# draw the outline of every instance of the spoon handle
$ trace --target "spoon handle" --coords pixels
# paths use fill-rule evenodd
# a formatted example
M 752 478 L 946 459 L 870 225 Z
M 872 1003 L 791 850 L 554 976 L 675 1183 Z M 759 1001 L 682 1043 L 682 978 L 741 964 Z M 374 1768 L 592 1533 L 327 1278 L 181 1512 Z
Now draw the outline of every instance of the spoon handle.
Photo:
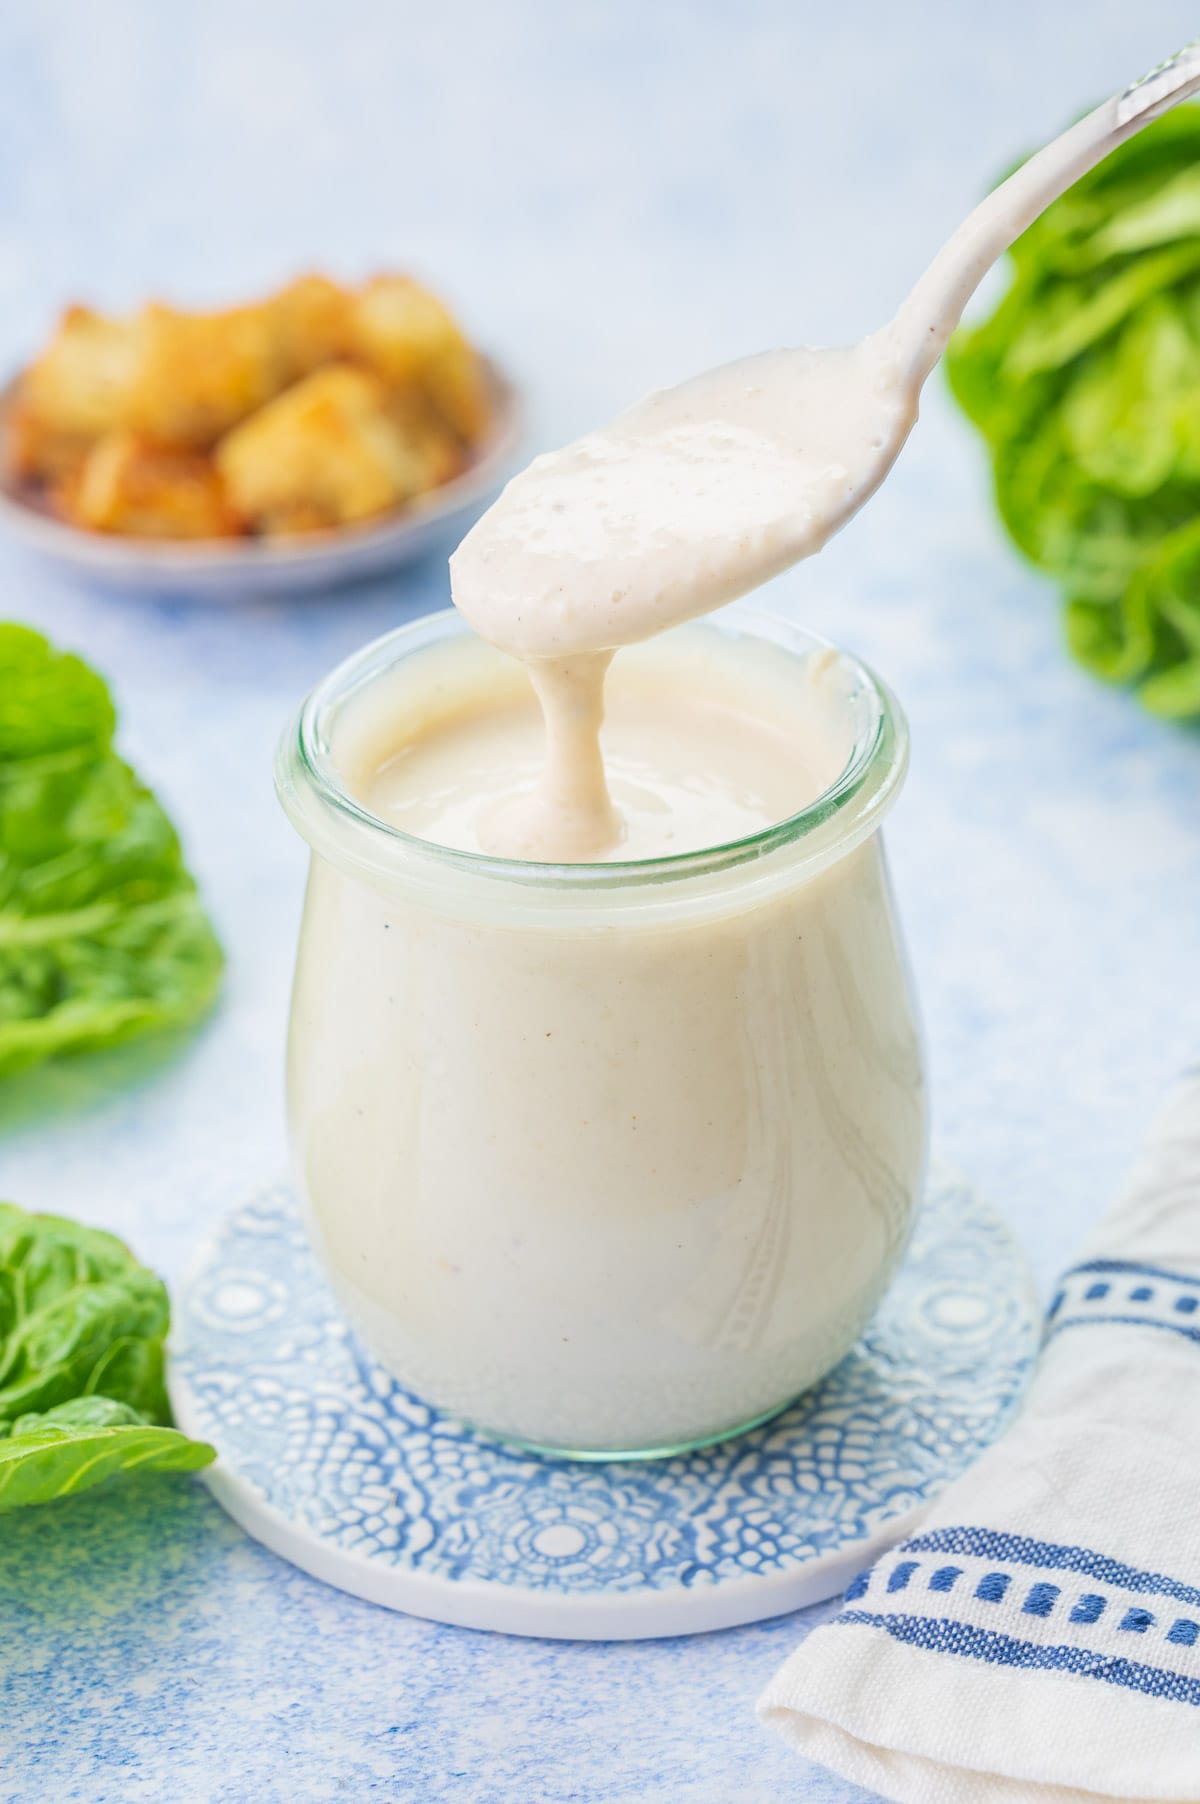
M 904 302 L 892 327 L 905 359 L 907 379 L 918 389 L 939 358 L 969 299 L 988 269 L 1039 214 L 1114 148 L 1179 102 L 1200 90 L 1200 40 L 1196 40 L 1089 114 L 1034 155 L 983 200 L 951 236 Z

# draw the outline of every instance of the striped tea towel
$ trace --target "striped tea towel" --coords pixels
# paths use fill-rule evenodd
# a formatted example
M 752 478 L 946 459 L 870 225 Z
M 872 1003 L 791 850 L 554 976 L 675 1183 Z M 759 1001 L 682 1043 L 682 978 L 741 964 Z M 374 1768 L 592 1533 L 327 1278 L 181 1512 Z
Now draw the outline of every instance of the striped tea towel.
M 812 1633 L 769 1685 L 758 1709 L 799 1750 L 845 1777 L 906 1804 L 1062 1804 L 1099 1799 L 1200 1801 L 1200 1076 L 1197 1072 L 1167 1106 L 1127 1192 L 1110 1212 L 1084 1260 L 1067 1273 L 1049 1310 L 1045 1346 L 1024 1409 L 1009 1432 L 932 1507 L 919 1532 L 850 1584 L 841 1614 Z

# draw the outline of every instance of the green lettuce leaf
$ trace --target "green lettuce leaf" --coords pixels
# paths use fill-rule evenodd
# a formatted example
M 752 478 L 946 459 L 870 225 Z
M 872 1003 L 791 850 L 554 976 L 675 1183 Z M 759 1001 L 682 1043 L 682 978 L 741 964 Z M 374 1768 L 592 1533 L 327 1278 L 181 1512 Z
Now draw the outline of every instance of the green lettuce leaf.
M 1026 556 L 1057 579 L 1064 593 L 1067 642 L 1080 662 L 1106 680 L 1135 685 L 1146 706 L 1163 717 L 1200 716 L 1200 107 L 1179 107 L 1121 147 L 1045 212 L 1012 248 L 1013 285 L 988 320 L 954 335 L 947 360 L 951 390 L 990 445 L 997 507 L 1013 539 Z
M 103 680 L 76 656 L 55 652 L 40 635 L 19 625 L 0 625 L 0 1076 L 53 1056 L 111 1046 L 147 1030 L 187 1024 L 208 1008 L 216 993 L 223 955 L 198 900 L 176 833 L 154 797 L 113 750 L 115 711 Z
M 47 1502 L 90 1488 L 121 1473 L 194 1471 L 212 1462 L 214 1450 L 169 1427 L 146 1425 L 136 1412 L 108 1398 L 93 1396 L 63 1404 L 44 1414 L 27 1416 L 16 1423 L 9 1438 L 0 1440 L 0 1512 L 27 1505 Z
M 213 1449 L 172 1429 L 163 1377 L 163 1345 L 170 1319 L 166 1289 L 115 1236 L 51 1215 L 29 1215 L 12 1204 L 0 1203 L 0 1511 L 82 1490 L 120 1472 L 198 1469 L 215 1457 Z

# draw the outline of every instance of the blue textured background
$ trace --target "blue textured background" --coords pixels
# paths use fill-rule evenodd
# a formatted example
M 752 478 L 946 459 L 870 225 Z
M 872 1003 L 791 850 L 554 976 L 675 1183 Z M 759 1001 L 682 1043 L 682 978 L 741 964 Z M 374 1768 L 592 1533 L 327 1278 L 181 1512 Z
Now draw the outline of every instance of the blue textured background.
M 396 261 L 427 273 L 529 385 L 532 442 L 561 441 L 654 383 L 776 341 L 860 334 L 887 314 L 940 238 L 1011 155 L 1159 58 L 1195 29 L 1184 4 L 1046 0 L 1005 5 L 602 4 L 210 4 L 188 9 L 120 0 L 89 8 L 62 0 L 0 14 L 0 362 L 25 356 L 66 297 L 123 305 L 153 290 L 186 301 L 234 297 L 312 262 L 351 276 Z M 1200 897 L 1200 735 L 1155 724 L 1075 670 L 1062 651 L 1053 596 L 1007 549 L 993 521 L 979 449 L 935 385 L 922 423 L 887 489 L 827 555 L 777 584 L 774 599 L 869 656 L 896 686 L 912 717 L 915 762 L 890 838 L 929 1030 L 940 1146 L 1008 1207 L 1047 1284 L 1108 1194 L 1169 1074 L 1196 1049 Z M 797 1619 L 694 1641 L 635 1646 L 525 1644 L 396 1618 L 322 1589 L 248 1542 L 191 1482 L 163 1482 L 0 1521 L 0 1797 L 8 1804 L 303 1804 L 328 1799 L 744 1804 L 863 1796 L 799 1762 L 753 1723 L 752 1699 L 806 1625 Z M 223 1010 L 173 1061 L 98 1061 L 0 1091 L 0 1194 L 117 1227 L 172 1278 L 215 1215 L 281 1169 L 280 1050 L 303 860 L 269 792 L 269 753 L 286 710 L 332 661 L 407 615 L 446 600 L 444 560 L 357 594 L 219 611 L 85 594 L 0 549 L 3 613 L 39 623 L 110 674 L 124 712 L 124 745 L 177 814 L 231 955 Z

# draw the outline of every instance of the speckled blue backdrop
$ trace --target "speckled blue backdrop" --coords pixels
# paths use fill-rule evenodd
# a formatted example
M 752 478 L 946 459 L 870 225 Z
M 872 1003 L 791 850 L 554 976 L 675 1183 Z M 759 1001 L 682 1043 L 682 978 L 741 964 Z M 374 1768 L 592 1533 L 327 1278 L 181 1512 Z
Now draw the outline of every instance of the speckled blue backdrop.
M 529 383 L 533 441 L 561 440 L 656 382 L 776 341 L 856 334 L 880 322 L 940 237 L 1012 154 L 1191 36 L 1195 16 L 1184 3 L 1092 1 L 1014 0 L 1003 6 L 767 3 L 391 3 L 34 4 L 0 13 L 0 363 L 19 360 L 66 296 L 125 304 L 151 290 L 195 300 L 233 296 L 315 261 L 347 274 L 407 261 L 453 293 L 471 324 Z M 890 839 L 929 1031 L 940 1146 L 1008 1207 L 1047 1285 L 1111 1187 L 1167 1077 L 1199 1044 L 1200 735 L 1155 725 L 1064 658 L 1051 594 L 998 537 L 978 448 L 938 391 L 888 488 L 825 557 L 777 584 L 773 598 L 868 655 L 896 685 L 913 721 L 914 769 Z M 809 1619 L 660 1645 L 548 1645 L 453 1631 L 387 1614 L 320 1588 L 247 1541 L 192 1482 L 167 1482 L 0 1521 L 0 1798 L 7 1804 L 297 1804 L 369 1798 L 455 1804 L 761 1804 L 864 1796 L 798 1761 L 753 1722 L 752 1699 Z M 0 1090 L 0 1194 L 116 1226 L 171 1277 L 214 1216 L 281 1168 L 281 1037 L 303 862 L 269 792 L 269 752 L 286 709 L 333 659 L 447 593 L 442 559 L 356 595 L 222 612 L 87 596 L 0 549 L 3 613 L 38 622 L 110 673 L 125 714 L 124 743 L 176 812 L 231 953 L 224 1009 L 171 1063 L 101 1062 Z

